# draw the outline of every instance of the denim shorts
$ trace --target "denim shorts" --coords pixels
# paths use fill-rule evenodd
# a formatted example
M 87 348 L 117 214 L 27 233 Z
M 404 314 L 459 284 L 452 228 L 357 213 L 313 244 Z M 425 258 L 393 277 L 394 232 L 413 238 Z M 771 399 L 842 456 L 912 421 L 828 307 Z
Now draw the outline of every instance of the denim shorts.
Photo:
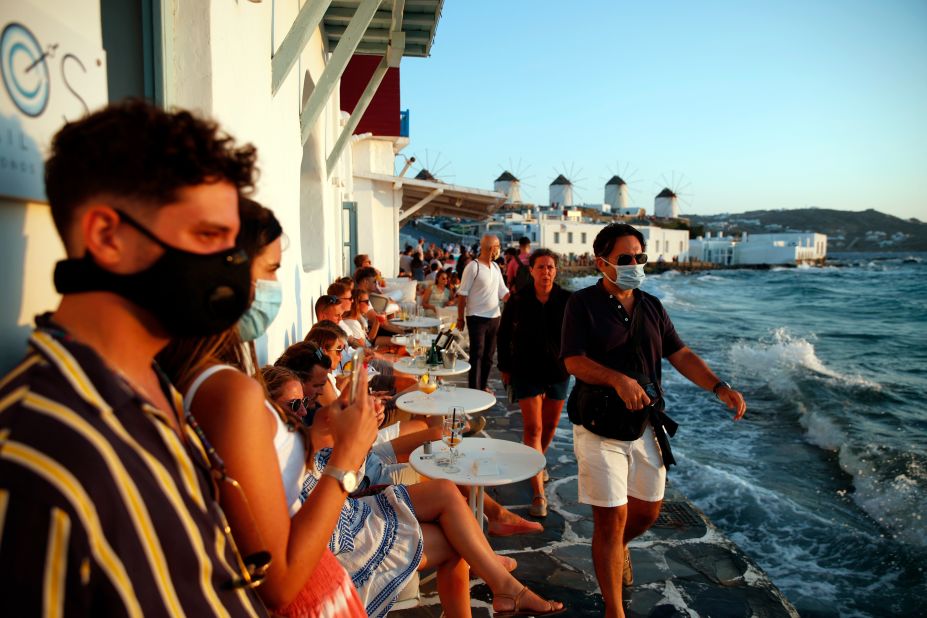
M 569 378 L 561 382 L 547 383 L 526 381 L 521 379 L 513 378 L 512 382 L 513 396 L 516 401 L 522 399 L 531 398 L 542 394 L 548 399 L 557 400 L 562 401 L 566 399 L 569 385 Z

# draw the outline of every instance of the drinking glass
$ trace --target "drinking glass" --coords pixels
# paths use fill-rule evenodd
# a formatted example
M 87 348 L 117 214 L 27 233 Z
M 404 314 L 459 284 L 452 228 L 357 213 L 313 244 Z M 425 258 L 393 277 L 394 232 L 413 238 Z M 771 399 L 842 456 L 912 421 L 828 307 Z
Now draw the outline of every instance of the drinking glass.
M 425 399 L 431 400 L 432 399 L 431 395 L 436 391 L 438 386 L 436 379 L 426 372 L 421 378 L 419 384 L 419 389 L 426 394 Z
M 460 468 L 455 465 L 458 455 L 456 448 L 462 440 L 462 435 L 465 422 L 464 411 L 462 407 L 453 407 L 450 414 L 443 419 L 442 430 L 442 439 L 449 449 L 448 458 L 435 461 L 437 465 L 443 469 L 448 473 L 453 474 L 460 472 Z

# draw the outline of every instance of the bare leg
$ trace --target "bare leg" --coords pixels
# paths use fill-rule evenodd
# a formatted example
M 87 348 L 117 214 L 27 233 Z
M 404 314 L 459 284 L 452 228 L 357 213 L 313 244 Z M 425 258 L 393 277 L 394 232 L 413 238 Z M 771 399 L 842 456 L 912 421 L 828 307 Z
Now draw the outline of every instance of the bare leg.
M 624 564 L 624 546 L 618 540 L 623 538 L 625 525 L 627 520 L 627 504 L 616 507 L 592 507 L 594 523 L 592 543 L 592 555 L 596 575 L 606 607 L 605 618 L 624 618 L 621 583 Z
M 559 422 L 564 402 L 563 400 L 549 399 L 545 397 L 542 403 L 542 427 L 541 440 L 542 452 L 546 453 L 554 437 L 556 428 Z
M 496 536 L 508 536 L 518 534 L 524 534 L 539 533 L 543 531 L 543 527 L 540 523 L 527 520 L 510 511 L 486 494 L 484 500 L 484 513 L 489 521 L 489 533 Z M 467 499 L 469 488 L 461 486 L 459 489 L 462 495 Z
M 542 416 L 541 412 L 542 406 L 542 396 L 537 396 L 520 399 L 518 403 L 523 417 L 523 443 L 542 453 Z M 532 496 L 544 496 L 542 472 L 528 480 L 532 490 Z
M 519 405 L 523 415 L 523 443 L 545 454 L 552 441 L 564 402 L 560 400 L 551 400 L 539 395 L 538 396 L 519 400 Z M 544 496 L 543 471 L 529 480 L 533 496 Z
M 623 535 L 623 542 L 625 546 L 632 540 L 647 531 L 655 522 L 659 514 L 662 504 L 662 500 L 654 502 L 645 501 L 629 496 L 628 503 L 627 518 Z
M 448 481 L 433 481 L 426 484 L 420 484 L 407 487 L 419 521 L 438 523 L 449 543 L 470 566 L 475 574 L 486 582 L 494 594 L 516 596 L 522 588 L 522 584 L 507 572 L 495 555 L 479 528 L 466 503 L 455 486 Z M 546 601 L 529 591 L 523 597 L 525 609 L 545 610 L 549 607 Z M 497 609 L 507 609 L 508 605 L 503 604 Z
M 421 525 L 425 550 L 419 570 L 431 567 L 437 567 L 437 587 L 443 610 L 448 618 L 467 618 L 471 617 L 469 579 L 469 566 L 449 544 L 439 526 L 426 523 Z

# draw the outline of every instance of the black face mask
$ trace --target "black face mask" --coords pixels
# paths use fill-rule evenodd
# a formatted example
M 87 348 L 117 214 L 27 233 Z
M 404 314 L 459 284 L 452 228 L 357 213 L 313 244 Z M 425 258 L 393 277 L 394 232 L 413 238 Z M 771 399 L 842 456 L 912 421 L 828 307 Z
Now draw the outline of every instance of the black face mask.
M 236 323 L 249 305 L 251 280 L 249 258 L 243 250 L 236 248 L 210 254 L 198 254 L 171 247 L 126 214 L 117 210 L 121 219 L 164 249 L 164 254 L 145 270 L 130 274 L 117 274 L 100 267 L 88 251 L 83 257 L 64 260 L 57 263 L 53 281 L 60 294 L 102 291 L 115 293 L 153 314 L 163 328 L 173 337 L 194 337 L 218 334 Z

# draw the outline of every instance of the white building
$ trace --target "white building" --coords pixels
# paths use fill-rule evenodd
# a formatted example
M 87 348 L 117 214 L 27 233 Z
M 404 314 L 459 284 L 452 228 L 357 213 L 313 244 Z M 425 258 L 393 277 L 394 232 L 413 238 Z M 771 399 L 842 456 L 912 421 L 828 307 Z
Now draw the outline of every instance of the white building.
M 34 86 L 49 96 L 39 111 L 0 92 L 0 129 L 18 138 L 0 142 L 0 157 L 23 159 L 18 177 L 0 169 L 0 278 L 4 290 L 0 308 L 0 374 L 20 357 L 34 315 L 57 305 L 51 274 L 55 262 L 64 257 L 41 186 L 43 154 L 63 118 L 75 120 L 86 110 L 126 96 L 143 96 L 163 106 L 187 108 L 213 118 L 240 142 L 257 145 L 261 173 L 254 198 L 275 212 L 289 240 L 279 275 L 284 287 L 284 305 L 267 335 L 257 342 L 260 356 L 272 359 L 304 335 L 314 320 L 313 303 L 334 279 L 350 271 L 350 260 L 358 253 L 367 253 L 388 278 L 398 272 L 398 225 L 410 216 L 441 213 L 484 218 L 505 200 L 502 194 L 395 176 L 394 158 L 408 143 L 407 119 L 400 121 L 398 68 L 402 57 L 429 56 L 443 1 L 347 0 L 334 3 L 293 0 L 234 2 L 226 0 L 162 0 L 150 3 L 155 15 L 142 15 L 136 3 L 93 0 L 23 0 L 0 7 L 0 29 L 15 21 L 25 27 L 41 45 L 56 43 L 58 52 Z
M 661 218 L 678 218 L 679 214 L 678 202 L 678 198 L 676 194 L 668 188 L 664 188 L 655 198 L 654 209 L 654 216 Z
M 690 242 L 690 254 L 694 260 L 729 265 L 787 265 L 822 263 L 826 259 L 827 247 L 827 236 L 822 233 L 805 233 L 743 234 L 742 238 L 725 237 L 722 233 L 715 237 L 707 234 L 704 238 L 700 237 Z
M 592 244 L 597 234 L 607 224 L 599 222 L 593 223 L 551 215 L 542 215 L 539 225 L 539 245 L 563 255 L 575 255 L 592 254 Z M 668 229 L 651 226 L 633 226 L 642 232 L 646 242 L 646 251 L 651 262 L 665 261 L 670 262 L 676 259 L 683 262 L 689 254 L 689 230 Z

